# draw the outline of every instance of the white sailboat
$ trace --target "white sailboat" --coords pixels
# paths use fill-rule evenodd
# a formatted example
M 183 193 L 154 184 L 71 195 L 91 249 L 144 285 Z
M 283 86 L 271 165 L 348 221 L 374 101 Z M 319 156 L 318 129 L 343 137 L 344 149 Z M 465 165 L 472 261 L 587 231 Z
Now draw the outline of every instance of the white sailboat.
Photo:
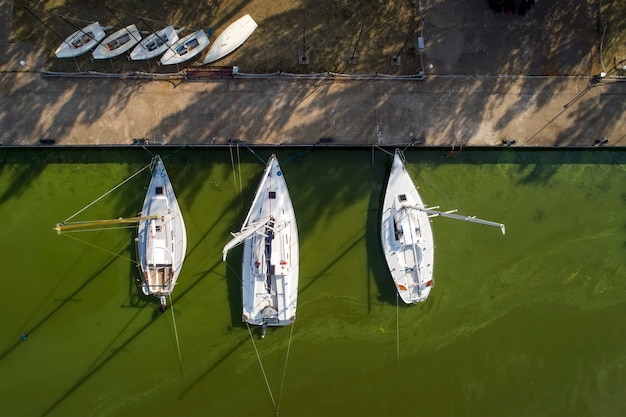
M 107 59 L 116 57 L 131 49 L 134 46 L 143 38 L 135 24 L 132 24 L 115 32 L 104 39 L 92 53 L 93 59 Z
M 138 224 L 138 234 L 136 238 L 138 261 L 142 277 L 140 283 L 140 287 L 144 294 L 157 296 L 160 301 L 160 307 L 163 312 L 166 306 L 166 297 L 170 295 L 176 284 L 185 258 L 187 241 L 185 224 L 171 183 L 161 159 L 158 155 L 153 158 L 150 167 L 152 173 L 150 182 L 140 215 L 133 217 L 103 220 L 87 221 L 69 221 L 73 216 L 65 222 L 58 223 L 55 228 L 58 234 L 66 232 L 90 229 L 97 229 L 124 224 Z
M 99 22 L 94 22 L 75 32 L 63 41 L 56 50 L 55 54 L 57 58 L 72 58 L 83 54 L 94 48 L 98 43 L 100 41 L 104 39 L 106 35 Z
M 152 163 L 152 176 L 144 202 L 141 215 L 145 219 L 140 221 L 138 227 L 137 248 L 139 265 L 142 275 L 141 289 L 145 295 L 153 295 L 159 297 L 161 309 L 165 309 L 167 296 L 171 294 L 177 282 L 185 258 L 187 241 L 185 224 L 173 188 L 160 156 L 156 156 Z
M 417 189 L 403 163 L 403 156 L 400 150 L 396 150 L 383 201 L 381 224 L 381 243 L 388 267 L 398 292 L 404 303 L 410 304 L 426 301 L 434 284 L 433 276 L 434 260 L 434 243 L 430 217 L 440 216 L 498 227 L 505 233 L 505 225 L 469 216 L 454 215 L 451 211 L 441 212 L 425 206 Z
M 248 39 L 258 26 L 258 25 L 248 13 L 230 25 L 223 31 L 213 43 L 203 61 L 203 64 L 207 64 L 218 60 L 231 53 L 238 48 Z
M 242 300 L 243 307 L 242 320 L 250 324 L 263 326 L 263 337 L 267 326 L 283 326 L 295 322 L 298 290 L 299 264 L 299 247 L 298 232 L 295 215 L 285 179 L 276 157 L 272 155 L 268 162 L 261 181 L 248 214 L 239 233 L 233 233 L 234 238 L 224 246 L 223 258 L 225 262 L 229 250 L 244 242 L 242 269 Z
M 179 40 L 178 34 L 184 30 L 184 27 L 177 30 L 172 26 L 168 26 L 155 32 L 144 39 L 134 48 L 130 55 L 131 60 L 145 60 L 154 58 L 164 53 L 165 51 Z
M 202 52 L 210 43 L 209 39 L 205 31 L 201 29 L 186 36 L 171 46 L 163 55 L 160 60 L 160 65 L 169 65 L 178 64 L 190 60 Z

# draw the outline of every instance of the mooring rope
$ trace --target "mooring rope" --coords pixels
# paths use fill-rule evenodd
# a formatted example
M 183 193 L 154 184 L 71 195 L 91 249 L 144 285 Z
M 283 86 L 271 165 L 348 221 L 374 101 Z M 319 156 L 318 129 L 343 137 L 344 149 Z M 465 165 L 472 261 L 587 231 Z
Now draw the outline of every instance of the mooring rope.
M 277 406 L 273 396 L 271 388 L 264 368 L 259 354 L 258 350 L 254 341 L 254 337 L 251 330 L 248 322 L 246 322 L 246 325 L 249 332 L 250 337 L 252 341 L 256 355 L 258 359 L 259 364 L 261 368 L 264 379 L 269 393 L 273 404 L 276 410 L 277 410 Z
M 397 336 L 396 341 L 397 349 L 396 347 L 397 359 L 397 364 L 399 365 L 400 347 L 400 343 L 399 322 L 399 295 L 396 290 L 396 334 Z
M 267 162 L 260 157 L 255 151 L 244 142 L 242 141 L 237 141 L 237 143 L 240 143 L 245 147 L 260 160 L 263 164 L 263 165 L 267 165 Z
M 169 295 L 170 303 L 170 307 L 172 318 L 175 335 L 175 337 L 177 348 L 179 363 L 181 368 L 181 372 L 184 373 L 183 368 L 181 352 L 179 341 L 179 337 L 178 335 L 176 322 L 174 312 L 174 307 L 171 295 L 171 292 Z
M 237 183 L 235 169 L 234 159 L 232 149 L 232 145 L 229 145 L 229 149 L 231 162 L 231 166 L 233 171 L 233 175 L 234 187 L 236 188 Z
M 92 202 L 65 220 L 66 223 L 89 208 L 110 194 L 135 177 L 146 169 L 151 166 L 152 162 L 140 170 L 109 191 Z
M 313 144 L 303 150 L 300 151 L 290 157 L 281 163 L 281 165 L 283 165 L 287 162 L 298 157 L 299 156 L 309 151 L 309 150 L 317 145 L 317 143 L 316 143 L 314 144 Z
M 237 141 L 237 155 L 238 161 L 239 177 L 240 193 L 240 197 L 242 208 L 243 206 L 243 200 L 242 183 L 241 164 L 241 160 L 239 147 L 239 143 Z
M 278 410 L 280 406 L 280 402 L 282 395 L 286 374 L 287 367 L 289 356 L 291 346 L 292 342 L 293 332 L 295 326 L 295 322 L 292 322 L 288 345 L 283 372 L 283 374 L 280 389 L 278 396 L 278 403 L 276 407 L 276 412 L 278 415 Z
M 69 238 L 73 239 L 86 245 L 102 251 L 104 252 L 120 258 L 132 262 L 130 263 L 135 263 L 137 262 L 129 258 L 113 252 L 98 246 L 92 244 L 81 239 L 79 239 L 67 233 L 63 233 L 62 235 Z

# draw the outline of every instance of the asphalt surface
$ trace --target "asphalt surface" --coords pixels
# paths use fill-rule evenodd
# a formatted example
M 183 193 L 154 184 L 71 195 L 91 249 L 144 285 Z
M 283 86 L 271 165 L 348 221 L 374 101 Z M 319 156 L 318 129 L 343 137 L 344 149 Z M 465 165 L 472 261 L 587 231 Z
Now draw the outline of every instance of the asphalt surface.
M 457 147 L 485 146 L 556 147 L 626 146 L 626 81 L 619 70 L 602 78 L 584 75 L 570 76 L 548 76 L 448 75 L 463 64 L 478 72 L 486 51 L 496 47 L 481 43 L 493 38 L 493 28 L 503 28 L 504 15 L 495 15 L 487 10 L 469 11 L 492 26 L 480 38 L 467 19 L 457 22 L 453 35 L 442 23 L 457 15 L 435 2 L 429 13 L 431 26 L 444 36 L 440 42 L 433 41 L 425 50 L 424 60 L 435 63 L 433 70 L 427 64 L 423 80 L 379 77 L 368 79 L 348 79 L 336 77 L 298 78 L 283 76 L 256 78 L 240 76 L 199 80 L 155 80 L 50 77 L 44 76 L 39 69 L 45 62 L 48 53 L 34 44 L 9 44 L 11 1 L 4 1 L 0 25 L 0 144 L 5 146 L 80 145 L 131 145 L 138 142 L 173 145 L 219 145 L 238 139 L 250 144 L 287 145 L 307 145 L 321 142 L 331 145 L 393 146 L 412 143 L 416 146 Z M 561 52 L 539 51 L 533 55 L 526 49 L 523 62 L 531 63 L 537 68 L 545 67 L 544 56 L 563 52 L 554 62 L 582 62 L 578 67 L 563 66 L 559 71 L 578 74 L 589 73 L 589 47 L 572 41 L 562 44 Z M 513 21 L 518 32 L 528 26 L 527 21 Z M 535 71 L 534 67 L 526 65 L 510 71 Z M 581 22 L 589 20 L 590 6 L 582 13 Z M 544 17 L 538 13 L 530 17 L 540 22 Z

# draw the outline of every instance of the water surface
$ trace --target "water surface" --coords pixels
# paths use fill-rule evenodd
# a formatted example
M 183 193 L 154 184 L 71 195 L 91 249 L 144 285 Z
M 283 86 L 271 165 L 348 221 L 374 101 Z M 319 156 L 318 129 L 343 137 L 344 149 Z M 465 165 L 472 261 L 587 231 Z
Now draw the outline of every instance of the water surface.
M 465 151 L 456 158 L 445 158 L 445 151 L 407 150 L 407 165 L 427 204 L 507 224 L 506 237 L 496 228 L 441 218 L 432 219 L 436 244 L 434 289 L 426 304 L 400 306 L 381 253 L 378 232 L 380 203 L 391 158 L 379 150 L 281 150 L 278 154 L 296 209 L 301 245 L 299 307 L 295 328 L 271 329 L 263 341 L 255 331 L 253 344 L 247 328 L 241 323 L 239 277 L 241 250 L 234 250 L 223 264 L 220 253 L 231 232 L 240 229 L 264 166 L 248 149 L 227 150 L 161 150 L 185 217 L 189 241 L 186 262 L 173 295 L 175 326 L 170 310 L 159 315 L 156 300 L 142 296 L 136 285 L 134 229 L 103 231 L 57 236 L 52 228 L 148 164 L 151 156 L 144 150 L 5 150 L 0 153 L 0 199 L 3 302 L 0 306 L 0 402 L 3 416 L 122 416 L 275 415 L 274 400 L 282 416 L 483 415 L 623 415 L 626 380 L 626 266 L 626 163 L 623 152 L 604 150 L 572 151 Z M 135 215 L 140 209 L 148 176 L 145 171 L 79 215 L 81 220 Z M 256 355 L 256 345 L 272 392 L 271 397 Z M 257 156 L 266 160 L 272 151 L 256 149 Z

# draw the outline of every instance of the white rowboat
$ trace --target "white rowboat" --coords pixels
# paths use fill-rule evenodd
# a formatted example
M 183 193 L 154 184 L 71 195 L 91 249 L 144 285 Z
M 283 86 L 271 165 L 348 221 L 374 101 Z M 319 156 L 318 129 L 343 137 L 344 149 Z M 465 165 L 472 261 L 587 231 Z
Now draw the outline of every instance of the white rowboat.
M 141 41 L 133 50 L 130 55 L 131 60 L 145 60 L 154 58 L 164 53 L 165 51 L 179 40 L 179 36 L 178 35 L 184 28 L 177 30 L 172 26 L 168 26 L 150 35 Z
M 284 177 L 276 157 L 272 155 L 268 162 L 252 204 L 240 232 L 233 233 L 234 238 L 224 246 L 223 259 L 226 260 L 228 251 L 239 244 L 244 243 L 242 267 L 242 295 L 243 305 L 242 320 L 250 324 L 263 326 L 263 336 L 267 326 L 283 326 L 295 322 L 298 290 L 299 264 L 299 241 L 295 214 Z
M 199 30 L 184 37 L 170 47 L 161 58 L 160 64 L 165 65 L 169 65 L 178 64 L 190 60 L 202 52 L 210 43 L 208 36 L 204 30 Z
M 139 221 L 137 243 L 138 260 L 142 275 L 141 288 L 144 294 L 159 297 L 162 311 L 166 305 L 166 297 L 170 295 L 176 284 L 185 258 L 187 241 L 185 224 L 173 188 L 160 156 L 156 156 L 152 162 L 152 176 L 144 202 L 141 215 L 144 220 Z
M 142 37 L 135 24 L 132 24 L 115 32 L 100 42 L 99 46 L 92 52 L 93 59 L 107 59 L 116 57 L 128 51 L 140 41 Z
M 251 16 L 247 14 L 231 24 L 223 31 L 213 43 L 203 61 L 203 64 L 207 64 L 218 60 L 233 52 L 233 51 L 241 46 L 250 36 L 258 26 Z
M 98 42 L 104 39 L 106 35 L 102 27 L 98 22 L 94 22 L 75 32 L 63 41 L 56 50 L 55 54 L 57 58 L 69 58 L 81 55 L 89 51 L 98 45 Z
M 499 227 L 504 235 L 505 229 L 503 224 L 488 221 L 469 216 L 454 215 L 449 212 L 440 212 L 425 206 L 418 191 L 404 165 L 401 152 L 396 150 L 383 201 L 381 224 L 381 239 L 382 247 L 389 270 L 398 292 L 404 303 L 410 304 L 426 301 L 434 284 L 433 276 L 434 260 L 434 243 L 430 217 L 439 216 L 446 217 Z

